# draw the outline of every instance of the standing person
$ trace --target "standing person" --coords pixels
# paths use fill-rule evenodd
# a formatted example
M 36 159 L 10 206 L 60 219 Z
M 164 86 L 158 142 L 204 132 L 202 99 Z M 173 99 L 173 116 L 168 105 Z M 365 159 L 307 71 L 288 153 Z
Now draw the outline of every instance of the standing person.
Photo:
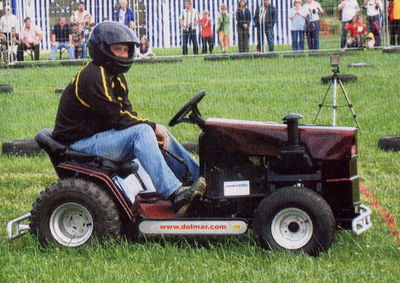
M 341 48 L 343 48 L 346 46 L 347 36 L 348 30 L 346 29 L 346 25 L 352 23 L 353 18 L 360 10 L 359 4 L 358 4 L 357 0 L 343 0 L 338 6 L 338 10 L 341 15 Z
M 11 40 L 11 34 L 12 28 L 16 28 L 17 34 L 19 31 L 19 26 L 17 17 L 13 14 L 11 13 L 11 9 L 8 5 L 5 8 L 5 13 L 0 19 L 0 29 L 3 33 L 6 38 L 7 45 Z
M 372 32 L 374 34 L 375 42 L 375 46 L 380 46 L 381 44 L 381 39 L 380 35 L 381 31 L 380 24 L 380 14 L 383 13 L 383 2 L 380 0 L 364 0 L 364 4 L 367 10 L 367 26 L 368 32 Z
M 304 33 L 305 19 L 307 16 L 307 14 L 302 7 L 302 1 L 300 0 L 294 0 L 294 4 L 290 11 L 289 12 L 289 16 L 291 23 L 292 48 L 292 50 L 297 51 L 303 51 L 304 49 Z
M 247 4 L 246 0 L 241 0 L 239 3 L 239 8 L 237 9 L 236 16 L 237 27 L 238 39 L 239 52 L 249 52 L 249 27 L 251 20 L 251 14 L 249 9 L 247 8 Z
M 78 25 L 80 30 L 82 30 L 83 26 L 84 26 L 86 21 L 89 20 L 90 23 L 93 23 L 93 21 L 92 17 L 88 11 L 86 10 L 85 9 L 85 3 L 82 1 L 81 0 L 78 4 L 78 10 L 75 10 L 72 14 L 70 18 L 70 24 L 76 24 Z
M 138 43 L 135 33 L 126 26 L 115 22 L 105 22 L 97 25 L 93 30 L 89 40 L 89 53 L 92 60 L 84 67 L 78 73 L 65 89 L 61 97 L 56 118 L 53 138 L 73 150 L 95 155 L 121 162 L 138 159 L 144 169 L 149 175 L 158 193 L 171 201 L 177 216 L 184 217 L 190 213 L 190 206 L 193 200 L 201 196 L 205 190 L 205 180 L 199 176 L 199 166 L 195 160 L 165 128 L 139 116 L 132 108 L 132 104 L 128 97 L 128 89 L 127 82 L 123 74 L 129 70 L 134 60 L 134 50 Z M 190 187 L 182 185 L 185 176 L 190 173 L 196 182 Z M 181 158 L 187 165 L 187 167 L 166 154 L 166 150 Z
M 400 0 L 391 0 L 389 4 L 389 20 L 390 40 L 390 45 L 395 46 L 397 41 L 397 45 L 400 45 Z
M 275 7 L 270 4 L 270 0 L 263 0 L 263 4 L 261 7 L 257 6 L 254 18 L 254 22 L 257 29 L 257 37 L 258 41 L 257 46 L 257 51 L 259 52 L 263 50 L 264 44 L 264 33 L 266 34 L 269 51 L 274 51 L 274 26 L 277 20 L 277 15 Z
M 67 23 L 66 25 L 66 21 L 65 17 L 61 17 L 60 19 L 59 17 L 59 22 L 56 24 L 52 30 L 51 37 L 51 44 L 52 48 L 50 56 L 50 60 L 54 60 L 56 55 L 57 50 L 63 48 L 67 49 L 69 55 L 69 59 L 74 59 L 74 47 L 72 41 L 72 32 L 70 27 Z
M 34 53 L 34 60 L 39 60 L 40 48 L 40 43 L 43 37 L 43 34 L 41 30 L 37 27 L 31 23 L 31 19 L 28 16 L 24 21 L 24 28 L 20 34 L 20 39 L 21 43 L 18 45 L 17 60 L 19 61 L 23 61 L 24 59 L 24 50 L 31 49 Z
M 229 45 L 229 27 L 230 23 L 229 16 L 227 13 L 227 5 L 223 3 L 220 7 L 220 12 L 218 16 L 217 28 L 216 28 L 218 36 L 219 42 L 222 52 L 222 53 L 226 53 Z
M 124 24 L 128 26 L 131 21 L 134 22 L 134 11 L 130 8 L 128 8 L 128 4 L 127 0 L 121 0 L 119 4 L 121 4 L 120 5 L 119 9 L 115 10 L 114 14 L 113 15 L 113 21 L 120 22 L 118 23 Z
M 311 0 L 307 0 L 307 1 L 303 6 L 304 10 L 307 12 L 308 18 L 308 25 L 307 36 L 308 48 L 311 50 L 318 50 L 319 48 L 319 41 L 320 23 L 320 19 L 319 15 L 324 13 L 324 11 L 321 6 L 317 1 Z
M 200 20 L 201 29 L 201 33 L 200 33 L 202 41 L 202 54 L 206 54 L 207 52 L 207 43 L 209 50 L 210 54 L 212 53 L 213 49 L 213 37 L 212 24 L 212 20 L 209 16 L 209 14 L 208 10 L 204 10 L 203 12 L 203 16 Z
M 198 25 L 199 21 L 199 17 L 198 12 L 193 8 L 192 0 L 185 0 L 185 8 L 182 12 L 180 18 L 180 24 L 183 30 L 183 55 L 188 55 L 188 49 L 187 45 L 189 40 L 192 42 L 193 48 L 193 53 L 198 55 L 198 49 L 196 29 Z

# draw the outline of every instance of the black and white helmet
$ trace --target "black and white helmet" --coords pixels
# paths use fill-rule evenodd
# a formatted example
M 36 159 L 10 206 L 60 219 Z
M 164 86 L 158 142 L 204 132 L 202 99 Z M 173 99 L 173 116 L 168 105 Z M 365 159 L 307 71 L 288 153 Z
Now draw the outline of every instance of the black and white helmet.
M 92 31 L 88 42 L 89 54 L 95 64 L 102 66 L 110 72 L 110 73 L 115 74 L 127 72 L 131 66 L 134 60 L 134 56 L 135 46 L 139 46 L 139 40 L 135 33 L 125 25 L 115 22 L 104 22 L 97 25 Z M 127 44 L 129 48 L 128 54 L 128 58 L 122 58 L 115 55 L 110 51 L 110 45 L 114 44 Z

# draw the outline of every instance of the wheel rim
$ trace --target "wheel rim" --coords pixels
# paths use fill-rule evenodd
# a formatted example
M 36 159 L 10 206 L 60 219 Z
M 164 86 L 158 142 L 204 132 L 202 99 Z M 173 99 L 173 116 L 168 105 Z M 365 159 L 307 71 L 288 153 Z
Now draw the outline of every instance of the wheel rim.
M 65 246 L 74 247 L 79 246 L 83 244 L 89 239 L 92 234 L 93 230 L 93 218 L 90 212 L 82 205 L 77 203 L 69 202 L 61 205 L 56 208 L 52 213 L 50 219 L 50 227 L 51 233 L 54 239 L 59 243 Z
M 307 213 L 302 210 L 295 208 L 287 208 L 278 212 L 273 219 L 271 225 L 271 232 L 273 237 L 277 244 L 286 249 L 292 250 L 301 248 L 307 244 L 312 237 L 313 233 L 313 225 L 311 219 Z

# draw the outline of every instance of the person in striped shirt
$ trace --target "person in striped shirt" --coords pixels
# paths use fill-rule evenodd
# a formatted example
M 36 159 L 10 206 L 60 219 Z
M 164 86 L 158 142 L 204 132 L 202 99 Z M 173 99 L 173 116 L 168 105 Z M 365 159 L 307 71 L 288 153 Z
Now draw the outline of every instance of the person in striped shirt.
M 183 55 L 188 55 L 188 47 L 187 47 L 189 40 L 192 42 L 193 48 L 193 54 L 198 54 L 197 34 L 196 32 L 199 21 L 199 15 L 197 11 L 193 8 L 193 4 L 191 0 L 187 0 L 185 3 L 185 9 L 183 10 L 179 19 L 182 27 L 183 33 Z

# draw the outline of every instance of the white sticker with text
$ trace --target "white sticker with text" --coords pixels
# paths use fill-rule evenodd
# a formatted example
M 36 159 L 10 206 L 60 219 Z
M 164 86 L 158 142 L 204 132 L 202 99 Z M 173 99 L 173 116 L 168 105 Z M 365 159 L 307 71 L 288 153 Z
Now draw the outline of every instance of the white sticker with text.
M 250 184 L 248 180 L 244 181 L 230 181 L 224 182 L 224 196 L 232 196 L 245 195 L 249 195 L 250 193 Z

